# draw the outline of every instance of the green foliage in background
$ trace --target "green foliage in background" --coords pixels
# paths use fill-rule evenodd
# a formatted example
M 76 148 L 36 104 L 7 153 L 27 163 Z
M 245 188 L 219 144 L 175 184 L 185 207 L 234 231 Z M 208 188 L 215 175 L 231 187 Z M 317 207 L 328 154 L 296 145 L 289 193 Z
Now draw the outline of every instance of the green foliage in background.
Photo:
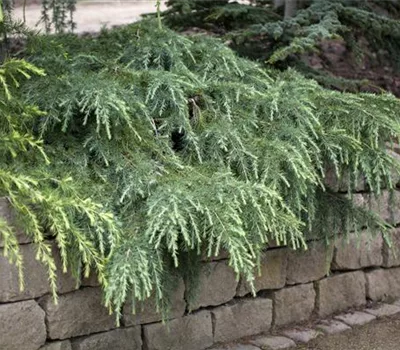
M 323 185 L 326 167 L 333 165 L 338 175 L 350 174 L 349 190 L 354 189 L 360 172 L 364 174 L 373 193 L 379 195 L 383 187 L 393 189 L 392 170 L 399 171 L 399 165 L 386 151 L 387 141 L 396 140 L 400 134 L 399 101 L 391 95 L 349 94 L 326 90 L 292 70 L 283 72 L 263 70 L 258 64 L 239 57 L 218 40 L 203 36 L 184 37 L 153 22 L 143 22 L 91 36 L 78 37 L 71 34 L 31 37 L 23 54 L 28 63 L 19 62 L 45 76 L 32 77 L 13 92 L 13 100 L 22 104 L 16 109 L 6 101 L 1 106 L 2 122 L 8 124 L 6 114 L 17 124 L 25 114 L 31 116 L 19 134 L 29 133 L 36 147 L 26 145 L 16 159 L 11 151 L 4 152 L 4 158 L 16 174 L 33 177 L 33 181 L 20 188 L 8 179 L 0 189 L 21 215 L 24 228 L 40 248 L 48 234 L 58 242 L 65 266 L 77 271 L 94 266 L 104 285 L 106 303 L 118 313 L 126 300 L 138 301 L 155 294 L 160 310 L 168 310 L 168 295 L 179 273 L 190 284 L 202 256 L 215 256 L 222 250 L 229 252 L 229 263 L 236 273 L 251 283 L 261 254 L 267 243 L 273 240 L 296 249 L 306 248 L 306 239 L 318 235 L 328 241 L 336 233 L 346 233 L 363 225 L 386 233 L 389 227 L 374 214 L 353 206 L 350 198 L 334 193 Z M 0 230 L 8 247 L 15 247 L 15 237 L 10 230 Z M 10 137 L 11 129 L 7 126 L 2 129 L 4 138 Z M 33 105 L 36 117 L 23 111 Z M 4 102 L 8 97 L 7 90 L 3 88 Z
M 166 24 L 177 30 L 187 30 L 195 27 L 223 37 L 231 42 L 231 47 L 241 55 L 261 61 L 280 69 L 289 67 L 294 67 L 308 76 L 314 78 L 327 87 L 343 87 L 351 91 L 365 82 L 336 79 L 308 66 L 301 60 L 302 56 L 317 53 L 321 50 L 320 44 L 326 40 L 339 39 L 343 41 L 346 47 L 353 56 L 353 60 L 361 60 L 367 57 L 381 66 L 387 64 L 393 67 L 395 71 L 400 71 L 400 5 L 400 1 L 360 0 L 334 0 L 330 1 L 322 0 L 298 1 L 298 11 L 293 18 L 283 18 L 282 7 L 273 7 L 273 1 L 252 1 L 250 5 L 220 1 L 174 0 L 168 0 L 169 9 L 164 13 Z
M 56 268 L 50 239 L 54 239 L 56 245 L 60 250 L 63 264 L 59 268 L 71 271 L 78 279 L 82 271 L 87 277 L 92 269 L 98 274 L 100 280 L 104 281 L 105 260 L 118 240 L 119 234 L 112 214 L 105 211 L 102 205 L 90 199 L 82 184 L 71 177 L 69 172 L 61 172 L 55 168 L 54 160 L 46 154 L 46 146 L 34 130 L 34 126 L 40 118 L 44 118 L 46 114 L 33 105 L 28 104 L 17 95 L 23 80 L 30 79 L 32 75 L 44 76 L 44 72 L 27 62 L 18 60 L 7 60 L 0 68 L 0 157 L 1 161 L 0 178 L 0 196 L 5 198 L 14 209 L 16 214 L 16 223 L 6 222 L 4 218 L 0 218 L 0 239 L 4 245 L 3 254 L 19 267 L 21 287 L 23 287 L 22 257 L 19 252 L 17 234 L 21 229 L 32 240 L 37 250 L 36 258 L 47 266 L 51 288 L 56 296 Z

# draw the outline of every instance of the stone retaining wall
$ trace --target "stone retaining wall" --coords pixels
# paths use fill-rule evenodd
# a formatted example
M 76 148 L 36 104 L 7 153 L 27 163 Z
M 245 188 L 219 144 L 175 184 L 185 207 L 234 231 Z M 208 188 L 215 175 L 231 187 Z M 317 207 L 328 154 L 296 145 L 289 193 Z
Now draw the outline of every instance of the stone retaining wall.
M 77 290 L 73 278 L 59 273 L 59 302 L 55 305 L 50 295 L 45 269 L 35 261 L 33 246 L 22 233 L 19 238 L 24 258 L 26 285 L 24 292 L 20 292 L 16 270 L 2 255 L 0 241 L 0 350 L 203 350 L 224 342 L 228 342 L 316 318 L 321 318 L 350 309 L 362 308 L 369 301 L 379 301 L 400 297 L 400 253 L 396 255 L 396 250 L 400 250 L 400 228 L 395 228 L 393 234 L 394 249 L 390 249 L 380 235 L 372 239 L 362 230 L 357 238 L 355 234 L 346 240 L 339 239 L 329 247 L 318 241 L 310 242 L 308 252 L 296 252 L 284 247 L 275 247 L 265 251 L 261 268 L 262 275 L 255 282 L 258 297 L 252 298 L 248 285 L 242 281 L 237 281 L 224 256 L 219 259 L 204 262 L 198 300 L 189 307 L 195 311 L 188 313 L 189 308 L 185 300 L 185 287 L 182 282 L 176 290 L 169 326 L 162 325 L 160 316 L 155 312 L 152 300 L 147 301 L 134 316 L 128 306 L 124 310 L 120 328 L 116 328 L 115 319 L 102 305 L 102 292 L 94 279 L 87 279 Z M 384 203 L 375 207 L 382 217 L 392 219 L 395 224 L 400 224 L 400 211 L 397 205 L 390 207 Z M 3 199 L 0 203 L 0 216 L 12 221 L 12 213 Z

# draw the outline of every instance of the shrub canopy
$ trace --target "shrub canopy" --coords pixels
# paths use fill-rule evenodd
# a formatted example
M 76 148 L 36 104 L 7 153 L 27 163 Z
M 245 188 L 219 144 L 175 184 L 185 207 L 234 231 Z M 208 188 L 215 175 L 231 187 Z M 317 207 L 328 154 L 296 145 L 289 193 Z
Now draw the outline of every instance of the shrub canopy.
M 201 256 L 217 256 L 222 249 L 229 253 L 229 262 L 235 272 L 251 282 L 262 251 L 271 240 L 296 248 L 305 248 L 307 239 L 319 235 L 327 239 L 365 224 L 386 232 L 389 227 L 374 214 L 352 206 L 351 199 L 334 193 L 324 186 L 325 169 L 332 164 L 338 175 L 350 174 L 349 191 L 353 190 L 360 173 L 364 173 L 372 191 L 378 195 L 384 187 L 393 188 L 392 171 L 400 166 L 386 151 L 387 141 L 397 140 L 400 134 L 399 101 L 391 95 L 351 94 L 326 90 L 292 70 L 281 72 L 262 69 L 258 64 L 239 57 L 218 40 L 203 36 L 183 37 L 148 20 L 130 26 L 103 32 L 96 36 L 77 37 L 73 35 L 35 36 L 29 40 L 23 55 L 31 64 L 44 70 L 45 76 L 35 77 L 23 83 L 15 97 L 18 107 L 7 102 L 6 89 L 2 95 L 2 124 L 7 123 L 7 115 L 13 115 L 16 122 L 29 111 L 41 109 L 16 128 L 21 134 L 24 129 L 40 141 L 40 148 L 32 146 L 17 159 L 4 141 L 13 133 L 13 128 L 2 125 L 2 156 L 14 177 L 32 175 L 33 180 L 22 187 L 5 177 L 0 177 L 0 194 L 8 196 L 19 214 L 30 213 L 23 221 L 26 231 L 40 248 L 45 237 L 53 236 L 61 250 L 64 266 L 79 276 L 82 267 L 94 268 L 103 282 L 107 303 L 118 312 L 127 299 L 142 300 L 154 293 L 163 311 L 168 309 L 168 294 L 179 272 L 188 284 L 193 281 Z M 17 249 L 13 236 L 0 231 L 10 248 Z M 45 151 L 47 161 L 35 161 Z M 7 67 L 3 67 L 14 82 L 13 76 Z M 36 197 L 36 187 L 42 191 Z

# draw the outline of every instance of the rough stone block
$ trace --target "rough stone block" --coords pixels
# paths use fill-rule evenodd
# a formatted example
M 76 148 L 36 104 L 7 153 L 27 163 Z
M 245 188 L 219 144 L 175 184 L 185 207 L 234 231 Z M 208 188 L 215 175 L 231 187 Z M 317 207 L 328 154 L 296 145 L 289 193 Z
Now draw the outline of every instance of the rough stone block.
M 382 304 L 375 308 L 369 308 L 364 311 L 366 312 L 373 315 L 377 317 L 385 317 L 394 315 L 400 313 L 400 307 L 396 305 L 384 304 Z
M 391 233 L 390 237 L 391 239 L 392 246 L 390 248 L 386 242 L 384 242 L 383 247 L 383 265 L 381 266 L 387 267 L 391 267 L 400 266 L 400 228 L 395 228 Z
M 144 336 L 144 349 L 149 350 L 202 350 L 210 347 L 213 343 L 213 336 L 211 314 L 207 311 L 200 311 L 200 312 L 186 316 L 182 318 L 171 320 L 167 326 L 160 323 L 156 323 L 143 326 Z
M 15 233 L 17 238 L 18 242 L 22 244 L 29 243 L 32 241 L 27 235 L 23 233 L 21 229 L 18 226 L 18 224 L 16 218 L 15 212 L 7 198 L 1 196 L 0 201 L 0 218 L 1 218 L 7 222 L 7 224 L 13 227 Z M 4 243 L 1 236 L 0 238 L 0 248 L 4 246 Z
M 307 343 L 314 339 L 318 337 L 319 333 L 317 331 L 310 329 L 294 329 L 292 330 L 288 330 L 283 332 L 284 335 L 293 340 L 297 342 L 303 343 Z
M 134 328 L 118 329 L 106 332 L 100 333 L 85 337 L 80 337 L 72 341 L 72 350 L 108 350 L 112 349 L 125 350 L 142 350 L 141 327 L 132 327 Z
M 353 198 L 355 205 L 357 205 L 373 211 L 379 215 L 382 219 L 392 224 L 396 224 L 400 223 L 400 191 L 394 191 L 392 199 L 389 191 L 383 191 L 380 197 L 377 198 L 369 194 L 356 194 Z
M 78 286 L 76 281 L 68 271 L 64 273 L 62 270 L 62 262 L 60 252 L 58 248 L 55 243 L 52 243 L 52 253 L 56 264 L 57 270 L 57 293 L 60 294 L 64 294 L 76 290 Z M 49 291 L 50 293 L 50 289 L 49 287 Z
M 395 160 L 395 161 L 399 162 L 400 160 L 400 150 L 397 145 L 394 147 L 391 146 L 393 145 L 388 145 L 387 148 L 387 153 L 392 156 Z M 396 170 L 392 170 L 391 175 L 391 180 L 394 186 L 399 187 L 400 181 L 400 172 L 399 174 Z
M 49 293 L 50 289 L 46 267 L 36 259 L 36 248 L 34 244 L 20 245 L 20 252 L 23 256 L 24 278 L 24 282 L 25 286 L 22 292 L 19 287 L 19 280 L 18 271 L 15 265 L 9 263 L 7 259 L 3 255 L 2 249 L 0 249 L 0 302 L 7 302 L 30 299 L 37 298 Z M 74 290 L 76 286 L 75 280 L 69 275 L 61 272 L 61 264 L 58 252 L 54 246 L 52 248 L 56 264 L 58 268 L 57 273 L 58 293 L 65 293 Z
M 29 244 L 20 246 L 20 252 L 23 256 L 24 270 L 24 281 L 25 287 L 23 291 L 20 290 L 19 285 L 19 280 L 18 271 L 15 265 L 10 264 L 7 258 L 4 257 L 1 248 L 0 251 L 0 302 L 6 302 L 29 299 L 37 298 L 49 292 L 49 286 L 47 274 L 45 267 L 35 259 L 36 252 L 33 244 Z
M 309 284 L 296 286 L 287 288 L 274 292 L 273 296 L 274 304 L 274 315 L 275 325 L 280 326 L 298 322 L 304 321 L 309 319 L 314 310 L 316 294 L 312 283 Z
M 259 347 L 262 349 L 274 350 L 291 348 L 296 346 L 295 342 L 291 339 L 285 337 L 279 336 L 265 336 L 254 339 L 249 341 L 254 345 Z
M 346 273 L 327 278 L 317 282 L 317 312 L 320 317 L 324 317 L 336 312 L 345 310 L 349 308 L 365 305 L 366 301 L 365 280 L 364 272 L 359 271 Z
M 71 344 L 69 340 L 65 340 L 67 341 L 59 341 L 48 343 L 47 343 L 39 350 L 72 350 Z
M 91 271 L 89 277 L 83 277 L 81 281 L 81 286 L 86 287 L 100 287 L 100 282 L 98 281 L 98 277 L 94 271 Z
M 202 255 L 202 259 L 200 260 L 207 262 L 223 260 L 227 260 L 229 257 L 229 253 L 225 250 L 221 250 L 217 255 L 213 255 L 209 257 L 208 257 L 206 252 L 205 251 Z
M 228 266 L 227 262 L 223 261 L 213 262 L 203 264 L 200 274 L 199 288 L 196 300 L 190 304 L 188 309 L 195 310 L 201 307 L 214 306 L 223 304 L 233 299 L 236 293 L 237 285 L 238 283 L 233 269 Z
M 108 310 L 102 305 L 102 290 L 95 288 L 87 288 L 59 296 L 58 305 L 54 304 L 51 296 L 45 296 L 39 301 L 46 314 L 46 322 L 48 326 L 48 338 L 53 339 L 63 339 L 109 330 L 116 327 L 115 322 L 115 316 L 109 314 Z
M 287 259 L 288 249 L 272 249 L 274 250 L 269 250 L 264 253 L 261 262 L 261 266 L 260 275 L 255 278 L 254 285 L 256 292 L 261 290 L 278 289 L 285 287 L 286 277 Z M 243 279 L 238 287 L 237 296 L 243 296 L 250 293 L 251 290 L 247 283 Z
M 394 298 L 400 297 L 400 268 L 394 268 L 392 269 L 379 269 L 372 271 L 366 273 L 367 293 L 368 298 L 374 301 L 379 301 Z
M 260 348 L 252 345 L 244 344 L 234 344 L 232 345 L 226 345 L 223 347 L 214 348 L 211 350 L 261 350 Z
M 383 261 L 382 253 L 383 239 L 380 234 L 372 238 L 367 231 L 363 231 L 358 235 L 352 234 L 348 237 L 340 237 L 335 243 L 335 248 L 334 257 L 332 265 L 332 270 L 355 270 L 367 267 L 377 266 L 381 266 Z
M 125 326 L 129 326 L 157 322 L 162 320 L 161 315 L 157 312 L 156 307 L 156 301 L 154 297 L 152 297 L 139 304 L 136 307 L 136 312 L 137 313 L 133 314 L 132 306 L 129 304 L 125 305 L 123 315 L 123 322 Z M 185 289 L 184 284 L 182 280 L 180 280 L 177 288 L 173 294 L 171 298 L 171 309 L 169 315 L 169 319 L 179 318 L 183 316 L 185 312 L 186 304 L 184 299 L 184 295 Z
M 376 317 L 367 313 L 356 311 L 352 313 L 349 313 L 343 314 L 336 316 L 335 315 L 335 319 L 339 320 L 350 326 L 358 326 L 366 324 L 376 319 Z
M 335 320 L 322 320 L 316 327 L 316 329 L 320 330 L 327 334 L 333 334 L 340 333 L 347 330 L 349 330 L 352 328 L 347 325 L 339 321 Z
M 288 252 L 287 273 L 287 284 L 293 284 L 306 283 L 318 280 L 326 276 L 330 268 L 333 252 L 333 246 L 332 244 L 328 246 L 322 241 L 310 243 L 307 251 L 301 250 L 295 251 L 291 250 Z
M 326 169 L 324 181 L 324 185 L 334 192 L 348 192 L 348 190 L 350 179 L 350 174 L 347 172 L 343 174 L 340 179 L 337 175 L 334 167 L 331 166 Z M 360 174 L 355 185 L 354 191 L 356 192 L 365 191 L 367 188 L 366 177 Z
M 215 342 L 229 342 L 244 337 L 258 334 L 270 330 L 272 319 L 272 300 L 259 298 L 257 299 L 244 299 L 232 305 L 226 306 L 222 306 L 211 311 L 214 317 L 214 338 Z
M 27 350 L 38 349 L 45 343 L 46 339 L 45 313 L 36 302 L 31 300 L 15 303 L 0 305 L 0 349 L 9 350 Z

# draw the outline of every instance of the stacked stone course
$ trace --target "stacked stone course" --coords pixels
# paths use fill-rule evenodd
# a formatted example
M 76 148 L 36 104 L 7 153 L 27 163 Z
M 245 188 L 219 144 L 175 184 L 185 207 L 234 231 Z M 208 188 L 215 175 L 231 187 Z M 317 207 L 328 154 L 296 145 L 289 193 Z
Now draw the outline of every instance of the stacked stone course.
M 129 305 L 124 308 L 120 328 L 116 327 L 115 316 L 102 306 L 102 293 L 94 277 L 84 280 L 78 290 L 74 280 L 66 274 L 59 273 L 59 299 L 56 305 L 52 299 L 45 270 L 35 259 L 34 245 L 20 232 L 18 236 L 24 258 L 26 288 L 20 292 L 17 270 L 2 255 L 2 245 L 0 240 L 0 350 L 203 350 L 255 335 L 263 335 L 249 347 L 278 342 L 294 343 L 286 338 L 265 338 L 271 331 L 313 319 L 322 318 L 364 306 L 370 301 L 376 302 L 400 298 L 400 228 L 394 228 L 392 237 L 393 249 L 390 249 L 381 235 L 371 238 L 365 230 L 346 238 L 340 237 L 330 246 L 321 241 L 310 242 L 308 251 L 295 252 L 286 247 L 273 246 L 266 250 L 262 260 L 261 275 L 255 281 L 257 296 L 253 297 L 247 282 L 237 279 L 228 264 L 227 256 L 223 254 L 217 259 L 203 262 L 198 300 L 191 305 L 187 305 L 183 281 L 178 285 L 174 296 L 170 319 L 167 326 L 161 322 L 161 316 L 155 312 L 155 301 L 150 299 L 137 307 L 137 312 L 134 316 Z M 359 314 L 340 315 L 336 322 L 319 324 L 319 328 L 327 332 L 344 327 L 335 323 L 360 324 L 372 314 Z M 393 220 L 393 224 L 400 225 L 400 212 L 398 204 L 390 206 L 374 201 L 374 208 L 383 218 Z M 12 222 L 13 215 L 5 200 L 0 200 L 0 216 Z M 356 194 L 358 203 L 365 205 L 365 194 Z M 394 199 L 399 200 L 400 196 L 396 191 Z M 386 191 L 382 197 L 388 198 Z

